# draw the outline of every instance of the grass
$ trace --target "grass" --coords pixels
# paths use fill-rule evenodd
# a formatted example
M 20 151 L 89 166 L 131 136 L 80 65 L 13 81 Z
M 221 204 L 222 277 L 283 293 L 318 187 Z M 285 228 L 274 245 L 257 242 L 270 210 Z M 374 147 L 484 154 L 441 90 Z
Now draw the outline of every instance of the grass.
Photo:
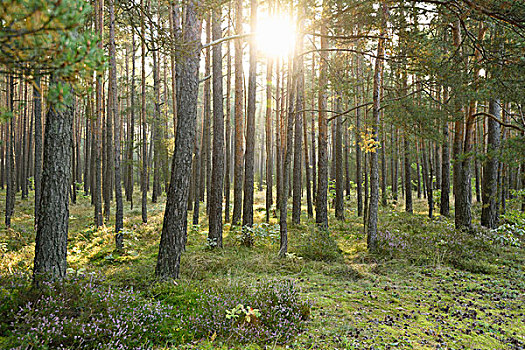
M 225 224 L 224 249 L 211 251 L 206 245 L 207 231 L 206 205 L 201 205 L 200 225 L 189 229 L 188 245 L 181 262 L 181 279 L 172 287 L 175 295 L 184 295 L 195 288 L 210 289 L 222 286 L 256 281 L 292 279 L 300 289 L 303 298 L 312 302 L 307 329 L 286 344 L 245 344 L 239 344 L 223 337 L 203 336 L 178 347 L 205 349 L 254 349 L 265 348 L 326 349 L 386 349 L 393 348 L 416 349 L 525 349 L 525 252 L 523 248 L 495 244 L 488 233 L 480 229 L 478 234 L 466 235 L 455 231 L 450 220 L 442 217 L 426 218 L 426 200 L 415 200 L 413 216 L 403 213 L 402 208 L 391 205 L 380 210 L 380 230 L 403 240 L 404 246 L 389 247 L 387 242 L 382 253 L 372 255 L 367 252 L 362 220 L 353 210 L 355 203 L 348 201 L 345 222 L 336 221 L 330 211 L 330 231 L 325 233 L 317 231 L 313 220 L 307 218 L 305 209 L 299 225 L 289 225 L 290 254 L 284 259 L 277 258 L 279 243 L 276 217 L 272 217 L 269 225 L 260 225 L 255 228 L 255 247 L 250 249 L 239 245 L 239 231 Z M 165 203 L 148 204 L 148 224 L 141 224 L 140 209 L 131 209 L 125 203 L 125 251 L 115 252 L 111 220 L 107 226 L 97 231 L 93 227 L 93 211 L 88 198 L 80 197 L 77 204 L 70 205 L 70 226 L 68 246 L 69 274 L 94 272 L 105 276 L 105 284 L 121 287 L 132 287 L 149 297 L 158 297 L 158 286 L 153 277 Z M 22 201 L 17 199 L 12 229 L 0 228 L 0 278 L 19 272 L 30 274 L 34 251 L 34 237 L 32 217 L 32 198 Z M 260 224 L 264 221 L 264 192 L 257 192 L 255 196 L 254 221 Z M 0 192 L 0 206 L 4 208 L 4 192 Z

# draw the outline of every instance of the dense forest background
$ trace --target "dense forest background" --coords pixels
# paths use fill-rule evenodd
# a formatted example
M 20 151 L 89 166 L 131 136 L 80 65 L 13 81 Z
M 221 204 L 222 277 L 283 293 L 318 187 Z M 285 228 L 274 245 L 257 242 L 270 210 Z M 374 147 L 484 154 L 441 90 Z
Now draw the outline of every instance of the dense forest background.
M 525 3 L 507 0 L 337 1 L 233 0 L 229 1 L 7 0 L 0 4 L 0 192 L 5 224 L 0 230 L 0 300 L 0 345 L 9 348 L 100 348 L 262 346 L 293 343 L 301 348 L 365 348 L 379 346 L 463 348 L 522 348 L 525 344 L 524 316 L 525 162 Z

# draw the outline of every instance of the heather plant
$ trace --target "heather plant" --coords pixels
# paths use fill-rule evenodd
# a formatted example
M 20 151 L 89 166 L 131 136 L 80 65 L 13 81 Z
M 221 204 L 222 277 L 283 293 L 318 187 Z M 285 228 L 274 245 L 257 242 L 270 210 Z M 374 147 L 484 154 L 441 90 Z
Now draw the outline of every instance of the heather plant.
M 299 290 L 292 281 L 277 281 L 272 280 L 250 284 L 238 283 L 206 289 L 164 286 L 155 291 L 157 297 L 176 308 L 180 307 L 184 309 L 181 328 L 186 330 L 189 336 L 195 339 L 205 339 L 214 338 L 243 343 L 286 343 L 295 337 L 299 332 L 303 330 L 310 311 L 310 303 L 301 299 Z
M 19 294 L 24 288 L 27 293 L 27 287 L 12 289 L 10 295 L 20 304 L 11 303 L 11 310 L 3 310 L 4 315 L 11 320 L 9 329 L 3 331 L 8 334 L 11 341 L 10 347 L 19 348 L 94 349 L 131 349 L 148 348 L 167 341 L 165 331 L 167 323 L 171 329 L 178 320 L 176 313 L 172 306 L 153 300 L 146 299 L 131 288 L 120 289 L 100 283 L 101 281 L 92 277 L 72 277 L 61 283 L 45 284 L 38 290 L 31 291 L 29 297 L 25 298 Z

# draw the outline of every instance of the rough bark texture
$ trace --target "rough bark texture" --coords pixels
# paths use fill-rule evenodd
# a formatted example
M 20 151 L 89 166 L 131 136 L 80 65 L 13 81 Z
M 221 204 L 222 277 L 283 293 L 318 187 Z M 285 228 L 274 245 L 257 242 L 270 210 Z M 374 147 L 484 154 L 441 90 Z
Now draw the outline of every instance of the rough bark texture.
M 231 47 L 230 42 L 226 43 L 227 47 L 227 52 L 226 56 L 227 64 L 227 70 L 226 97 L 226 121 L 225 142 L 226 146 L 225 173 L 224 185 L 225 201 L 225 222 L 230 222 L 230 204 L 231 166 L 231 150 L 232 152 L 231 143 L 231 101 L 230 103 L 231 95 L 231 75 L 232 71 L 231 62 Z
M 367 243 L 369 251 L 375 251 L 377 248 L 377 234 L 379 194 L 379 178 L 378 145 L 370 152 L 370 201 L 368 213 L 367 232 Z M 376 146 L 379 140 L 379 128 L 381 124 L 380 115 L 380 99 L 383 74 L 383 62 L 385 51 L 385 39 L 387 8 L 385 3 L 382 3 L 382 28 L 381 37 L 378 41 L 377 56 L 375 63 L 373 85 L 373 100 L 372 137 L 375 142 Z
M 35 73 L 35 84 L 33 88 L 33 99 L 35 135 L 34 174 L 35 202 L 34 206 L 35 224 L 35 229 L 37 226 L 37 222 L 41 193 L 42 160 L 42 104 L 40 92 L 40 77 L 38 72 Z
M 497 154 L 500 144 L 500 124 L 491 118 L 487 118 L 488 128 L 487 153 L 487 158 L 484 163 L 483 170 L 482 195 L 483 207 L 482 205 L 481 224 L 488 228 L 497 228 L 497 183 L 499 163 L 498 161 Z M 499 100 L 491 100 L 489 104 L 489 113 L 499 119 L 501 118 L 501 106 Z
M 120 117 L 118 109 L 117 88 L 116 48 L 115 47 L 115 17 L 114 0 L 110 0 L 110 63 L 110 73 L 109 73 L 111 82 L 109 96 L 111 100 L 111 113 L 114 119 L 114 164 L 115 186 L 115 199 L 116 203 L 115 222 L 115 241 L 117 249 L 123 249 L 123 204 L 121 180 L 120 135 Z
M 177 90 L 177 114 L 178 118 L 170 184 L 168 192 L 159 251 L 156 268 L 156 276 L 161 279 L 167 279 L 178 278 L 180 267 L 180 257 L 185 245 L 187 230 L 187 206 L 189 185 L 191 173 L 192 154 L 196 127 L 197 104 L 198 94 L 198 79 L 200 44 L 200 33 L 201 21 L 198 17 L 196 12 L 199 6 L 198 1 L 188 1 L 186 9 L 186 17 L 184 23 L 183 40 L 188 46 L 188 53 L 181 62 Z
M 211 246 L 222 247 L 222 201 L 224 174 L 224 125 L 223 102 L 222 65 L 222 46 L 219 44 L 213 47 L 213 122 L 212 175 L 212 184 L 210 190 L 209 229 L 208 239 Z M 215 9 L 212 15 L 212 38 L 214 41 L 220 39 L 222 35 L 220 26 L 221 14 L 220 10 Z
M 242 208 L 243 169 L 243 158 L 244 154 L 243 150 L 244 132 L 243 83 L 243 61 L 242 54 L 243 52 L 241 40 L 235 40 L 235 98 L 235 125 L 234 180 L 234 196 L 232 224 L 237 225 L 241 222 Z M 236 0 L 236 11 L 235 28 L 238 35 L 242 34 L 242 0 Z
M 328 82 L 327 73 L 327 62 L 328 56 L 326 51 L 321 51 L 320 56 L 319 86 L 318 105 L 319 114 L 318 121 L 318 182 L 316 198 L 316 222 L 319 227 L 324 228 L 328 228 L 327 202 L 328 180 L 327 126 L 326 114 L 327 102 L 326 86 Z M 327 31 L 326 24 L 322 23 L 321 30 L 321 49 L 328 49 Z
M 6 150 L 6 156 L 7 160 L 6 165 L 6 175 L 7 179 L 6 200 L 5 225 L 8 229 L 11 224 L 11 218 L 14 212 L 16 185 L 15 176 L 14 147 L 14 113 L 6 128 L 7 135 Z M 13 103 L 14 101 L 14 78 L 10 74 L 7 78 L 7 100 L 8 110 L 12 112 L 14 111 Z
M 42 280 L 53 280 L 65 277 L 67 265 L 66 257 L 69 213 L 69 184 L 71 173 L 72 137 L 73 111 L 72 106 L 65 106 L 60 112 L 52 105 L 46 116 L 46 122 L 43 155 L 42 189 L 36 238 L 33 278 L 35 284 Z
M 286 140 L 282 172 L 282 195 L 280 203 L 280 245 L 279 256 L 282 257 L 286 256 L 288 246 L 287 223 L 287 208 L 288 198 L 287 194 L 290 187 L 290 168 L 292 160 L 293 146 L 293 135 L 294 113 L 294 90 L 295 82 L 292 76 L 288 75 L 288 113 L 287 117 Z M 289 69 L 293 69 L 291 58 L 289 61 Z
M 356 108 L 355 146 L 356 156 L 356 170 L 355 174 L 356 178 L 357 212 L 358 217 L 363 215 L 362 176 L 362 164 L 361 138 L 361 108 Z M 361 75 L 360 73 L 361 65 L 359 56 L 357 56 L 356 61 L 356 77 L 359 81 Z M 360 106 L 360 94 L 362 90 L 358 84 L 357 89 L 357 93 L 355 97 L 355 104 Z
M 304 98 L 304 64 L 303 55 L 297 55 L 294 59 L 294 65 L 293 69 L 296 77 L 296 103 L 294 117 L 294 144 L 293 187 L 292 221 L 295 225 L 300 223 L 301 211 L 302 179 L 302 156 L 303 132 Z M 303 33 L 304 21 L 304 4 L 299 4 L 298 12 L 298 32 L 295 52 L 300 54 L 303 50 Z
M 443 136 L 442 150 L 441 173 L 441 187 L 440 210 L 440 214 L 444 216 L 449 216 L 450 206 L 450 201 L 449 197 L 450 193 L 450 161 L 449 138 L 449 128 L 448 123 L 446 120 L 443 124 L 443 128 L 442 132 Z M 448 92 L 447 88 L 444 88 L 443 100 L 445 101 L 448 100 Z
M 141 206 L 142 222 L 147 224 L 147 190 L 148 174 L 147 138 L 146 115 L 146 71 L 145 73 L 146 66 L 145 53 L 146 47 L 144 39 L 146 33 L 144 19 L 142 15 L 141 20 L 141 33 L 142 37 L 141 44 L 141 107 L 142 129 L 142 158 L 141 181 Z M 141 0 L 141 5 L 143 5 L 143 0 Z
M 266 154 L 266 199 L 265 203 L 266 207 L 266 222 L 268 223 L 270 219 L 270 212 L 273 201 L 273 197 L 272 193 L 273 189 L 273 169 L 272 134 L 272 82 L 273 60 L 269 59 L 267 63 L 266 90 L 266 107 L 265 130 Z
M 255 128 L 256 96 L 256 70 L 257 62 L 256 58 L 257 52 L 255 40 L 250 40 L 250 47 L 249 68 L 248 85 L 248 103 L 246 123 L 246 138 L 244 186 L 243 212 L 242 225 L 250 227 L 253 226 L 253 214 L 254 184 Z M 256 32 L 257 22 L 257 0 L 251 0 L 251 31 Z M 251 236 L 246 231 L 244 243 L 250 247 L 253 243 Z
M 405 189 L 405 211 L 409 213 L 413 213 L 412 190 L 411 170 L 410 149 L 410 145 L 406 129 L 403 136 L 404 140 L 404 171 L 405 177 L 404 175 Z
M 335 179 L 336 177 L 335 190 L 336 194 L 335 201 L 335 217 L 339 220 L 344 220 L 344 196 L 343 189 L 344 191 L 343 180 L 343 155 L 342 130 L 343 126 L 341 117 L 336 119 L 335 148 Z M 341 102 L 339 97 L 336 102 L 337 106 L 337 111 L 340 111 L 340 106 Z

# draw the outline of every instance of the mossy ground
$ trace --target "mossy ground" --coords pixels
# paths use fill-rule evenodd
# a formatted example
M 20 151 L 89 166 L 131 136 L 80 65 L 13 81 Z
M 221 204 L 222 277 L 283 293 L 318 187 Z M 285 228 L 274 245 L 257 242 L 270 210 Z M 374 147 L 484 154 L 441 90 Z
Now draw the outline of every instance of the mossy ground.
M 523 248 L 495 247 L 490 243 L 465 252 L 449 251 L 432 247 L 432 237 L 453 224 L 447 219 L 439 217 L 431 220 L 425 217 L 425 201 L 416 199 L 414 215 L 404 215 L 401 207 L 390 206 L 381 209 L 379 224 L 387 229 L 409 231 L 411 235 L 420 235 L 420 245 L 428 245 L 412 255 L 372 255 L 367 252 L 362 220 L 351 210 L 346 210 L 346 222 L 337 222 L 330 212 L 330 239 L 316 239 L 313 220 L 303 213 L 301 225 L 289 225 L 290 255 L 284 259 L 277 258 L 278 240 L 271 226 L 262 228 L 253 248 L 241 247 L 238 242 L 239 231 L 225 225 L 224 250 L 210 250 L 206 245 L 207 221 L 202 204 L 200 225 L 189 230 L 188 245 L 181 262 L 182 275 L 175 288 L 188 291 L 193 285 L 214 286 L 236 281 L 249 281 L 271 278 L 292 278 L 300 287 L 304 297 L 313 301 L 308 330 L 297 336 L 293 343 L 283 345 L 267 344 L 265 348 L 330 349 L 386 349 L 393 348 L 420 349 L 525 349 L 525 252 Z M 107 283 L 133 286 L 153 295 L 155 261 L 161 232 L 164 203 L 148 204 L 148 224 L 142 224 L 139 205 L 132 210 L 125 202 L 125 251 L 120 253 L 115 252 L 111 220 L 106 227 L 97 231 L 93 227 L 93 211 L 88 198 L 80 196 L 77 204 L 70 205 L 70 224 L 68 248 L 69 273 L 96 272 L 107 276 Z M 0 228 L 0 276 L 18 272 L 30 273 L 34 255 L 34 239 L 32 198 L 23 201 L 17 198 L 12 229 Z M 223 339 L 202 339 L 184 346 L 198 349 L 227 348 L 259 349 L 260 345 L 235 345 Z M 264 192 L 256 192 L 255 222 L 264 223 Z M 312 250 L 326 251 L 330 249 L 330 241 L 336 242 L 336 248 L 325 256 L 302 257 Z M 0 191 L 0 207 L 4 209 L 5 191 Z M 270 225 L 277 224 L 277 219 L 272 215 Z M 356 203 L 348 203 L 348 208 L 354 208 Z

